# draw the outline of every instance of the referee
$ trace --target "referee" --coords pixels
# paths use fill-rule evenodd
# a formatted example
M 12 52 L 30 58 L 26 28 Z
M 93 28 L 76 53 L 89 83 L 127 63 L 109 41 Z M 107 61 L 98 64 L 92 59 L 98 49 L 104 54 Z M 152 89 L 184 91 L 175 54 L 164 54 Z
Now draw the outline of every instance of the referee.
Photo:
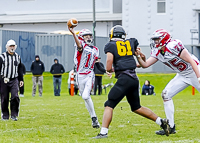
M 19 120 L 17 118 L 19 112 L 19 108 L 20 100 L 18 94 L 18 87 L 21 86 L 19 87 L 23 86 L 23 76 L 21 63 L 21 59 L 20 57 L 15 51 L 17 47 L 17 46 L 14 40 L 9 40 L 6 45 L 6 52 L 2 53 L 0 56 L 0 61 L 1 83 L 1 106 L 2 116 L 2 120 L 8 120 L 9 118 L 9 111 L 8 107 L 9 103 L 9 93 L 11 93 L 10 105 L 11 115 L 11 119 L 15 121 Z

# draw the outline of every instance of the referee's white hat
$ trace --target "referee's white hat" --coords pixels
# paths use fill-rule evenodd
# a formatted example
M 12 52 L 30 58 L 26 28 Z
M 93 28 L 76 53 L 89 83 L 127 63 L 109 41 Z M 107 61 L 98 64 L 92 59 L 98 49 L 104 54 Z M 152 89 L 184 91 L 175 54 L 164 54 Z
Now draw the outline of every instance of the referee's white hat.
M 11 39 L 11 40 L 8 41 L 6 45 L 8 46 L 15 45 L 16 45 L 16 42 L 15 41 Z

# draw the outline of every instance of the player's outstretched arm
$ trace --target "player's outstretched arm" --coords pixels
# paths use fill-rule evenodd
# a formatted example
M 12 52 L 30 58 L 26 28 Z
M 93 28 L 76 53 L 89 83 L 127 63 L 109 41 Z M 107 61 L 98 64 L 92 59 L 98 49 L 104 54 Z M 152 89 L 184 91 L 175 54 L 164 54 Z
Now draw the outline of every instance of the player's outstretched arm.
M 183 49 L 180 55 L 180 58 L 189 63 L 190 63 L 200 83 L 200 75 L 196 62 L 192 59 L 187 50 Z
M 104 67 L 102 67 L 98 61 L 95 63 L 95 64 L 98 70 L 104 73 L 106 73 L 106 69 L 105 71 Z
M 146 68 L 152 65 L 158 61 L 156 58 L 151 57 L 149 58 L 145 61 L 141 56 L 142 55 L 141 50 L 140 48 L 137 48 L 135 52 L 135 54 L 140 65 L 141 66 L 137 65 L 137 67 L 141 67 L 140 66 L 144 68 Z
M 78 51 L 82 51 L 83 48 L 79 40 L 74 31 L 74 27 L 70 28 L 69 26 L 68 28 L 70 32 L 71 32 L 73 36 L 75 41 L 78 48 Z

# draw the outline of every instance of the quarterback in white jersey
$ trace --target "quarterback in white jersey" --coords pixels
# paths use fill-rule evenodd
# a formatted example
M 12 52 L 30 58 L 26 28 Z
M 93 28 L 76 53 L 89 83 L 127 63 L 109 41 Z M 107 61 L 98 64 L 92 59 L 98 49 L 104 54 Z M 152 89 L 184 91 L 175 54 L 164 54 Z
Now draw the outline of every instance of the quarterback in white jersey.
M 90 115 L 92 120 L 92 124 L 93 128 L 99 128 L 100 126 L 94 108 L 93 102 L 90 96 L 90 92 L 91 92 L 94 81 L 94 74 L 93 70 L 96 59 L 98 59 L 99 53 L 99 52 L 98 48 L 92 45 L 92 42 L 93 40 L 91 31 L 87 29 L 84 29 L 80 31 L 78 37 L 76 35 L 73 28 L 70 28 L 68 27 L 69 30 L 72 34 L 75 40 L 75 50 L 74 61 L 76 65 L 77 69 L 76 81 L 77 81 L 79 89 L 80 94 L 85 102 L 86 107 Z
M 79 74 L 86 75 L 92 72 L 94 68 L 95 61 L 97 60 L 99 55 L 99 51 L 97 47 L 94 46 L 90 46 L 83 41 L 81 40 L 80 42 L 83 48 L 83 51 L 81 52 L 77 50 L 78 48 L 76 44 L 75 45 L 75 49 L 74 62 L 76 65 L 77 69 L 77 73 Z
M 189 51 L 185 48 L 180 40 L 172 40 L 170 35 L 167 31 L 163 29 L 159 29 L 154 32 L 151 38 L 152 42 L 152 46 L 151 57 L 149 57 L 146 61 L 145 63 L 140 56 L 141 51 L 139 47 L 135 53 L 137 57 L 137 59 L 140 65 L 144 68 L 146 68 L 157 62 L 159 60 L 168 66 L 176 72 L 177 72 L 176 76 L 169 82 L 165 88 L 162 93 L 162 97 L 164 102 L 164 106 L 165 112 L 167 119 L 169 119 L 169 124 L 171 129 L 170 134 L 175 134 L 176 133 L 174 121 L 174 106 L 172 98 L 174 96 L 181 91 L 190 85 L 194 86 L 200 93 L 200 66 L 199 61 L 195 56 L 188 52 Z M 156 134 L 160 135 L 164 135 L 164 132 L 165 131 L 161 130 L 156 132 Z

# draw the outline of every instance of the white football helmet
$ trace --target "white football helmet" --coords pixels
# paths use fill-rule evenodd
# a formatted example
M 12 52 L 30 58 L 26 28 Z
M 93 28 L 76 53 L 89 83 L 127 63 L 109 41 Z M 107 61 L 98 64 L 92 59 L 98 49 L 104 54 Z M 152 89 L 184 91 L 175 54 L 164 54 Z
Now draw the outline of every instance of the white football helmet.
M 14 53 L 17 47 L 16 42 L 15 41 L 11 39 L 12 40 L 7 41 L 6 47 L 6 51 L 8 51 L 8 48 L 13 45 L 14 47 L 15 45 L 14 49 L 10 49 L 10 51 L 8 52 Z
M 155 31 L 151 37 L 151 42 L 150 46 L 153 47 L 158 48 L 159 51 L 163 46 L 166 46 L 171 39 L 171 36 L 169 32 L 168 32 L 164 29 L 159 29 Z M 159 39 L 159 43 L 155 44 L 154 41 L 155 39 Z
M 78 37 L 79 39 L 85 41 L 86 44 L 91 45 L 92 45 L 93 41 L 93 35 L 91 31 L 87 29 L 83 29 L 79 32 Z M 91 39 L 85 40 L 84 37 L 86 35 L 90 35 L 91 37 Z

